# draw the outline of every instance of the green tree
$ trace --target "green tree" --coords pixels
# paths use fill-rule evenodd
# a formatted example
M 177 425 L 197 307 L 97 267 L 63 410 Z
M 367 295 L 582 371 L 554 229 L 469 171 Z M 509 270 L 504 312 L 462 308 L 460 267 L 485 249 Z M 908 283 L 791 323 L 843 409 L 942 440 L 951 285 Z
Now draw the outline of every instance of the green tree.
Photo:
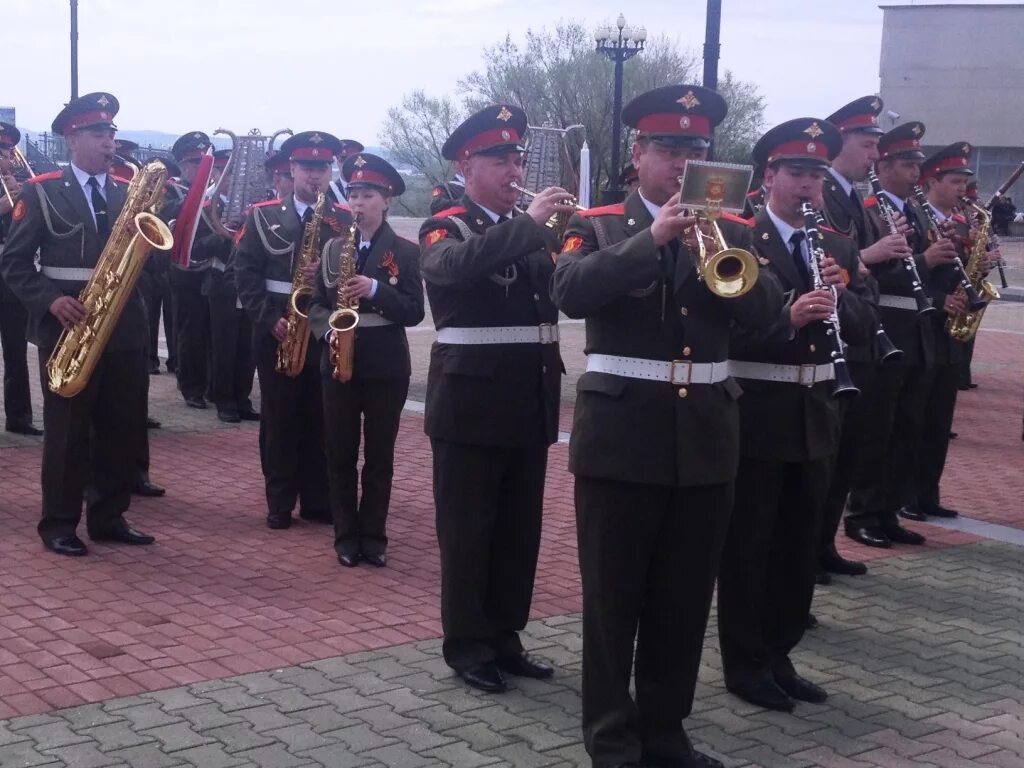
M 764 129 L 764 119 L 765 101 L 756 84 L 737 80 L 731 71 L 727 70 L 720 81 L 718 90 L 728 104 L 729 110 L 725 119 L 716 131 L 714 155 L 717 161 L 749 164 L 752 149 Z

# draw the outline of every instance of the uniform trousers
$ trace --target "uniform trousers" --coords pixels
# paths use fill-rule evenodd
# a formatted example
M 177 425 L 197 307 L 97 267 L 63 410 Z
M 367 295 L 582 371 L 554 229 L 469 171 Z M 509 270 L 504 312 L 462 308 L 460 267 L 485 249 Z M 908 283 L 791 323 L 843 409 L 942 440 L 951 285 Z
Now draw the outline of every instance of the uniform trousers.
M 139 349 L 104 352 L 84 390 L 71 398 L 62 397 L 43 387 L 44 444 L 42 466 L 42 518 L 37 529 L 44 539 L 74 533 L 81 518 L 84 491 L 89 488 L 86 510 L 87 527 L 90 533 L 100 532 L 119 521 L 130 505 L 130 492 L 138 471 L 139 441 L 146 431 L 146 395 L 148 379 L 144 356 Z M 46 364 L 52 349 L 38 350 L 41 381 L 47 381 Z
M 916 456 L 915 470 L 912 476 L 912 485 L 907 501 L 934 507 L 940 503 L 940 482 L 946 461 L 961 373 L 961 362 L 935 365 L 929 369 L 925 407 L 926 415 L 920 448 Z
M 964 344 L 964 349 L 961 361 L 958 365 L 960 372 L 960 378 L 959 383 L 961 387 L 968 387 L 973 383 L 971 367 L 972 363 L 976 339 L 972 339 Z
M 818 556 L 822 507 L 828 487 L 833 456 L 797 463 L 742 457 L 736 483 L 736 497 L 718 578 L 718 610 L 719 638 L 726 684 L 731 687 L 777 674 L 786 675 L 794 672 L 788 656 L 803 636 L 813 595 Z
M 712 594 L 733 501 L 733 484 L 686 487 L 629 483 L 576 475 L 575 502 L 583 603 L 583 731 L 585 745 L 596 766 L 683 758 L 691 748 L 682 723 L 691 711 Z M 634 665 L 634 642 L 636 701 L 630 696 L 630 680 Z
M 259 341 L 256 360 L 261 390 L 261 402 L 259 444 L 269 514 L 289 515 L 298 501 L 302 510 L 311 514 L 326 513 L 329 508 L 326 460 L 324 446 L 322 400 L 320 373 L 312 360 L 316 357 L 311 349 L 305 368 L 297 377 L 289 377 L 276 372 L 277 341 L 269 334 Z M 309 347 L 316 349 L 312 340 Z
M 188 272 L 172 268 L 173 272 L 170 277 L 173 302 L 174 330 L 177 363 L 176 368 L 178 387 L 184 397 L 205 397 L 209 384 L 209 372 L 208 368 L 210 327 L 209 306 L 207 299 L 201 292 L 201 285 L 204 276 L 202 272 Z
M 335 548 L 338 554 L 383 554 L 387 544 L 386 527 L 394 470 L 394 451 L 401 415 L 409 389 L 409 377 L 372 379 L 356 377 L 346 383 L 338 382 L 328 375 L 323 378 L 323 404 L 330 494 L 335 533 Z M 361 474 L 362 493 L 360 498 L 358 464 L 361 433 L 364 438 L 364 461 Z
M 434 499 L 442 576 L 441 606 L 444 659 L 457 672 L 503 656 L 513 656 L 523 651 L 518 632 L 525 627 L 530 610 L 541 531 L 543 498 L 548 448 L 545 444 L 518 446 L 488 446 L 467 444 L 432 438 Z
M 12 298 L 0 299 L 0 342 L 4 362 L 3 397 L 7 428 L 31 425 L 33 418 L 27 359 L 27 342 L 26 337 L 28 317 L 27 312 L 20 302 Z
M 149 275 L 148 281 L 140 282 L 148 312 L 149 343 L 148 362 L 151 366 L 159 366 L 159 332 L 162 314 L 164 331 L 167 348 L 167 369 L 173 371 L 177 363 L 176 354 L 171 293 L 168 275 L 164 272 Z
M 864 450 L 870 455 L 880 458 L 883 464 L 872 474 L 867 473 L 856 481 L 851 491 L 845 524 L 848 528 L 898 524 L 897 513 L 906 500 L 908 483 L 915 471 L 915 454 L 919 450 L 925 423 L 925 397 L 929 375 L 927 366 L 892 365 L 879 367 L 877 394 L 874 404 L 873 417 L 878 422 L 873 425 L 872 434 L 878 441 L 865 442 Z
M 212 368 L 211 373 L 211 397 L 219 411 L 246 412 L 252 410 L 251 398 L 255 369 L 252 352 L 252 337 L 251 324 L 244 310 L 237 307 L 235 295 L 212 295 L 208 299 L 210 322 Z

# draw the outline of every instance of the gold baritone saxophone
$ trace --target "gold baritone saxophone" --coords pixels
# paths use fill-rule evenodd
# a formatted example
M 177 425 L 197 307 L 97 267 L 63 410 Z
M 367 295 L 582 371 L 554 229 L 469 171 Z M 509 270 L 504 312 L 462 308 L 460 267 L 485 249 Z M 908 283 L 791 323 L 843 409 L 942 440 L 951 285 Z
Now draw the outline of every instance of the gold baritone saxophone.
M 967 214 L 973 211 L 976 224 L 976 233 L 969 258 L 963 269 L 965 282 L 971 286 L 981 301 L 980 306 L 968 307 L 967 311 L 947 318 L 945 328 L 950 337 L 955 341 L 966 342 L 974 338 L 978 331 L 983 316 L 989 302 L 1000 297 L 998 290 L 986 279 L 982 268 L 991 235 L 991 214 L 984 208 L 963 197 L 961 201 Z M 962 283 L 955 293 L 969 296 Z
M 126 200 L 88 282 L 79 295 L 79 299 L 86 309 L 86 317 L 82 322 L 63 331 L 47 363 L 48 384 L 51 391 L 63 397 L 73 397 L 85 388 L 104 350 L 133 291 L 152 249 L 169 251 L 173 243 L 171 231 L 164 222 L 150 212 L 151 207 L 160 205 L 164 194 L 167 169 L 160 161 L 151 161 L 136 174 L 128 187 Z
M 355 329 L 359 322 L 358 299 L 347 299 L 343 294 L 344 284 L 356 275 L 355 252 L 358 231 L 356 218 L 350 227 L 348 239 L 341 251 L 338 274 L 336 308 L 329 317 L 328 323 L 331 330 L 329 342 L 333 378 L 342 383 L 350 382 L 353 372 L 354 346 Z
M 320 256 L 320 233 L 326 202 L 325 193 L 319 192 L 310 221 L 305 225 L 299 252 L 293 269 L 292 286 L 286 318 L 287 325 L 285 337 L 279 344 L 275 371 L 289 377 L 297 377 L 304 368 L 310 336 L 308 317 L 309 304 L 313 293 L 313 278 L 308 276 L 309 268 Z

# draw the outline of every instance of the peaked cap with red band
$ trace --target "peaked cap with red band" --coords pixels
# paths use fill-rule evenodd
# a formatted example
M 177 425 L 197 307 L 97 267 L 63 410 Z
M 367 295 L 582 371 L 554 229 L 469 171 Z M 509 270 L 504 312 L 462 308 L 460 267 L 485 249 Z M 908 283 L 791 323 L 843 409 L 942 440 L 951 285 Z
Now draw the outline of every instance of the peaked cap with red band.
M 306 131 L 291 136 L 280 146 L 280 155 L 287 158 L 291 161 L 306 164 L 332 163 L 337 155 L 342 152 L 342 141 L 331 134 L 320 131 Z
M 523 141 L 528 127 L 527 115 L 521 108 L 512 105 L 499 104 L 489 106 L 473 114 L 457 127 L 442 146 L 442 156 L 451 161 L 463 160 L 475 154 L 487 154 L 514 151 L 524 151 Z
M 94 92 L 77 98 L 68 103 L 54 120 L 51 127 L 54 134 L 65 136 L 79 129 L 93 127 L 103 127 L 117 129 L 113 121 L 119 110 L 119 102 L 112 94 L 101 92 Z
M 115 150 L 117 154 L 130 159 L 133 155 L 133 153 L 139 149 L 138 143 L 129 140 L 121 139 L 115 139 Z
M 355 140 L 349 139 L 341 139 L 341 149 L 338 155 L 338 159 L 342 162 L 350 156 L 357 154 L 363 151 L 365 148 L 363 144 Z
M 632 99 L 623 109 L 622 119 L 625 124 L 635 129 L 639 134 L 658 142 L 678 146 L 692 146 L 705 147 L 709 145 L 715 128 L 727 115 L 727 106 L 724 100 L 717 92 L 699 86 L 686 84 L 665 86 L 648 91 Z
M 267 157 L 264 164 L 267 172 L 271 173 L 290 174 L 291 170 L 290 161 L 286 155 L 284 155 L 279 151 L 276 150 Z
M 879 126 L 878 117 L 883 107 L 884 103 L 880 97 L 871 95 L 859 98 L 845 105 L 835 112 L 828 116 L 827 120 L 837 127 L 843 133 L 859 132 L 881 135 L 885 132 Z
M 199 131 L 194 131 L 181 136 L 174 142 L 171 153 L 178 162 L 193 161 L 199 161 L 211 145 L 211 140 L 206 133 Z
M 7 149 L 13 148 L 19 143 L 21 136 L 20 131 L 12 124 L 0 121 L 0 148 Z
M 805 117 L 788 121 L 772 128 L 759 139 L 752 151 L 752 158 L 755 165 L 764 169 L 778 162 L 821 167 L 828 167 L 832 159 L 842 150 L 842 138 L 839 129 L 827 121 L 814 118 Z
M 968 142 L 962 141 L 947 146 L 926 159 L 921 168 L 920 179 L 937 178 L 945 173 L 956 173 L 966 175 L 973 175 L 974 171 L 969 167 L 970 156 L 972 151 L 972 146 Z
M 620 187 L 639 180 L 638 171 L 632 163 L 629 163 L 624 166 L 619 175 L 617 180 Z
M 214 151 L 214 168 L 222 170 L 227 167 L 231 154 L 231 149 L 222 149 Z
M 384 190 L 394 197 L 403 194 L 405 190 L 405 183 L 398 171 L 385 160 L 376 155 L 365 153 L 360 153 L 346 159 L 343 164 L 341 170 L 342 177 L 350 187 L 358 187 L 364 185 L 376 187 Z
M 919 121 L 911 121 L 895 127 L 880 137 L 878 146 L 879 160 L 896 159 L 924 160 L 925 156 L 921 150 L 921 139 L 925 132 L 925 125 Z

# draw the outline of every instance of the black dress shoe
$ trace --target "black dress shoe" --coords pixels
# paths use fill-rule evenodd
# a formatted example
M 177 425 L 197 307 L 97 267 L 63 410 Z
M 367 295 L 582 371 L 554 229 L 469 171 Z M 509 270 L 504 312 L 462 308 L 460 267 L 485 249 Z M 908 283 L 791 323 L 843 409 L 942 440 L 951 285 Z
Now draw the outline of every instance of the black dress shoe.
M 103 541 L 128 544 L 133 545 L 149 545 L 155 543 L 155 538 L 134 529 L 125 523 L 121 523 L 107 528 L 89 532 L 90 538 L 95 541 Z
M 241 420 L 240 414 L 235 411 L 218 409 L 217 417 L 221 421 L 227 423 L 239 423 Z
M 198 409 L 206 409 L 208 405 L 205 399 L 200 396 L 186 396 L 184 399 L 187 406 Z
M 148 480 L 139 480 L 134 486 L 132 492 L 136 495 L 147 497 L 160 497 L 164 496 L 166 492 L 164 488 L 155 484 Z
M 553 667 L 531 656 L 524 651 L 516 655 L 499 657 L 495 662 L 500 671 L 517 676 L 539 679 L 545 679 L 551 677 L 554 673 Z
M 901 526 L 897 523 L 893 523 L 881 527 L 883 532 L 891 542 L 912 545 L 920 545 L 924 544 L 926 540 L 924 536 Z
M 731 686 L 727 684 L 727 689 L 732 693 L 747 702 L 767 709 L 784 712 L 792 712 L 795 707 L 795 702 L 784 690 L 771 679 L 760 678 L 755 680 Z
M 150 363 L 148 371 L 150 375 L 158 375 L 161 373 L 159 365 L 159 362 L 155 363 Z
M 867 546 L 882 548 L 891 548 L 892 542 L 880 526 L 851 526 L 845 528 L 845 535 L 851 539 Z
M 816 617 L 813 613 L 808 613 L 806 621 L 806 629 L 811 630 L 815 629 L 819 626 L 819 622 Z
M 334 521 L 332 512 L 329 510 L 301 509 L 299 513 L 300 518 L 309 522 L 313 522 L 323 524 L 333 524 Z
M 958 439 L 959 436 L 957 432 L 950 431 L 949 435 L 949 439 L 952 440 Z
M 147 417 L 146 422 L 147 429 L 158 429 L 162 427 L 161 422 L 153 418 Z
M 843 558 L 834 548 L 821 555 L 819 562 L 821 568 L 827 572 L 839 575 L 849 575 L 853 576 L 867 574 L 867 568 L 864 563 L 850 560 Z
M 382 552 L 367 553 L 365 551 L 361 553 L 361 559 L 374 566 L 382 568 L 386 566 L 386 554 Z
M 352 568 L 358 565 L 360 558 L 359 554 L 339 553 L 338 556 L 338 563 L 347 568 Z
M 831 575 L 826 571 L 819 568 L 815 575 L 815 585 L 827 586 L 832 583 Z
M 905 519 L 921 522 L 927 521 L 927 514 L 916 505 L 908 505 L 903 506 L 898 513 L 899 516 Z
M 276 530 L 289 529 L 292 523 L 292 517 L 290 513 L 268 513 L 266 520 L 267 527 Z
M 488 693 L 500 693 L 508 690 L 508 685 L 497 665 L 493 662 L 487 662 L 459 671 L 458 675 L 471 687 Z
M 795 674 L 775 676 L 775 683 L 792 699 L 812 703 L 821 703 L 825 701 L 828 695 L 825 690 L 794 673 Z
M 628 763 L 624 765 L 650 766 L 650 768 L 724 768 L 724 765 L 718 760 L 696 750 L 692 750 L 690 754 L 682 758 L 662 759 L 654 758 L 643 763 L 637 764 Z
M 260 414 L 254 410 L 251 409 L 239 411 L 239 416 L 241 420 L 246 421 L 260 421 Z
M 43 430 L 36 427 L 30 423 L 28 424 L 8 424 L 6 427 L 6 431 L 12 433 L 30 436 L 39 436 L 43 435 Z
M 68 535 L 56 536 L 43 540 L 44 545 L 49 549 L 59 555 L 72 556 L 85 556 L 88 551 L 86 546 L 75 534 Z
M 920 504 L 921 509 L 930 517 L 947 518 L 955 518 L 959 516 L 958 511 L 943 506 L 938 504 Z

